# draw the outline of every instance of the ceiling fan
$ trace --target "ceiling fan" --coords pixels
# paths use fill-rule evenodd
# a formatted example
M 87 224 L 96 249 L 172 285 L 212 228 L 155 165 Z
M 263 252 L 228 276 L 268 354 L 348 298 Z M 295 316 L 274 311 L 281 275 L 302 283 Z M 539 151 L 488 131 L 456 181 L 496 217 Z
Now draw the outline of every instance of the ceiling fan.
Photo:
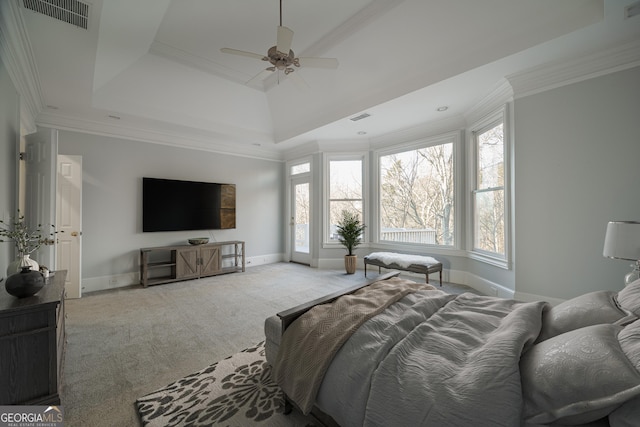
M 338 60 L 334 58 L 302 57 L 296 57 L 291 47 L 293 38 L 293 31 L 287 27 L 282 25 L 282 0 L 280 0 L 280 24 L 277 30 L 277 40 L 276 45 L 268 49 L 266 56 L 260 54 L 229 48 L 222 48 L 221 51 L 225 53 L 243 56 L 258 59 L 269 62 L 271 65 L 250 80 L 247 84 L 256 80 L 260 80 L 275 71 L 283 71 L 286 76 L 295 71 L 294 67 L 308 67 L 317 68 L 334 69 L 338 67 Z

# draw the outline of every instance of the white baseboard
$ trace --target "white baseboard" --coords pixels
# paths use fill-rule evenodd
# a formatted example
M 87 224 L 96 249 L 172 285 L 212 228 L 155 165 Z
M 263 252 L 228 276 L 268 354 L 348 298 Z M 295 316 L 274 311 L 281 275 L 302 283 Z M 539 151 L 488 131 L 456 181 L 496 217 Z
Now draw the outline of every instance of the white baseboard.
M 135 272 L 121 274 L 108 276 L 102 276 L 82 279 L 82 293 L 113 289 L 135 285 L 139 285 L 140 281 L 139 277 L 139 273 Z
M 468 286 L 476 290 L 485 295 L 496 296 L 503 298 L 514 299 L 514 290 L 508 288 L 476 275 L 463 271 L 443 269 L 443 281 Z M 344 268 L 344 263 L 343 259 L 318 259 L 318 268 L 327 269 L 337 269 Z M 402 276 L 407 276 L 414 277 L 420 281 L 424 280 L 424 274 L 402 271 Z M 438 284 L 437 275 L 433 273 L 430 277 L 430 284 Z M 358 257 L 358 270 L 364 270 L 364 264 L 362 259 Z M 376 266 L 369 266 L 367 270 L 377 274 L 378 270 Z M 383 268 L 382 271 L 389 271 Z
M 270 254 L 262 255 L 251 257 L 246 257 L 245 263 L 247 267 L 254 266 L 277 263 L 285 260 L 285 253 L 280 253 L 278 254 Z
M 457 272 L 466 277 L 463 284 L 473 288 L 474 289 L 485 295 L 496 296 L 501 298 L 512 299 L 514 298 L 515 291 L 506 287 L 471 273 L 465 272 Z
M 127 273 L 107 276 L 102 276 L 82 279 L 82 291 L 83 293 L 114 289 L 132 286 L 136 286 L 140 284 L 140 276 L 138 272 Z M 246 269 L 258 265 L 270 264 L 280 262 L 284 260 L 284 254 L 269 254 L 252 257 L 247 257 L 245 261 Z

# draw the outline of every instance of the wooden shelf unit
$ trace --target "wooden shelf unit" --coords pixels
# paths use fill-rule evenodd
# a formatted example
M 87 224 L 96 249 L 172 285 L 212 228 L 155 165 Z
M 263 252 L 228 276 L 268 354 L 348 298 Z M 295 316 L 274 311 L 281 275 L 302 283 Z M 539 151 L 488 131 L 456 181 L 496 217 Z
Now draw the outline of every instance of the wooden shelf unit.
M 200 245 L 180 245 L 146 248 L 140 248 L 140 282 L 144 287 L 161 284 L 241 271 L 245 272 L 245 241 L 226 241 L 224 242 L 217 242 Z

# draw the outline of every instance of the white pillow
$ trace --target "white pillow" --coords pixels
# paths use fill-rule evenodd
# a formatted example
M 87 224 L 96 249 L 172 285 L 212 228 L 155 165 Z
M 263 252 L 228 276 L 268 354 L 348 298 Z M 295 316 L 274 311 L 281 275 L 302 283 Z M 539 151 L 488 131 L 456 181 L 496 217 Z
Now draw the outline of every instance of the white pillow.
M 606 323 L 624 325 L 637 319 L 636 315 L 620 307 L 616 299 L 616 293 L 611 291 L 596 291 L 579 296 L 559 304 L 543 312 L 542 329 L 536 342 L 540 342 L 563 333 L 588 326 Z
M 624 402 L 640 394 L 640 373 L 627 357 L 622 349 L 617 337 L 622 327 L 608 324 L 590 326 L 565 333 L 534 345 L 521 359 L 520 365 L 524 402 L 524 421 L 531 423 L 547 424 L 555 422 L 559 424 L 574 425 L 584 424 L 605 417 Z
M 637 316 L 640 317 L 640 279 L 639 279 L 624 287 L 618 294 L 617 298 L 619 303 L 623 308 L 632 312 Z

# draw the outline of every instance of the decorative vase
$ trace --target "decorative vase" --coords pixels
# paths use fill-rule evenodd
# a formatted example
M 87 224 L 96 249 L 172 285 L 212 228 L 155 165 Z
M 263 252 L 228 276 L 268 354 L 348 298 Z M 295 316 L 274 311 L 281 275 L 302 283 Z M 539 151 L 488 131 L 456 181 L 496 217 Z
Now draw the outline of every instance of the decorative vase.
M 345 255 L 345 269 L 347 274 L 354 274 L 356 270 L 357 264 L 357 255 Z
M 6 279 L 5 288 L 8 293 L 18 298 L 22 298 L 32 296 L 42 289 L 45 284 L 45 280 L 43 275 L 38 271 L 31 270 L 31 266 L 24 266 L 20 272 L 12 275 Z
M 10 263 L 7 269 L 7 276 L 19 273 L 22 269 L 22 267 L 30 267 L 31 270 L 35 271 L 39 271 L 39 264 L 34 260 L 29 257 L 31 256 L 27 254 L 20 257 L 16 260 L 14 262 Z

